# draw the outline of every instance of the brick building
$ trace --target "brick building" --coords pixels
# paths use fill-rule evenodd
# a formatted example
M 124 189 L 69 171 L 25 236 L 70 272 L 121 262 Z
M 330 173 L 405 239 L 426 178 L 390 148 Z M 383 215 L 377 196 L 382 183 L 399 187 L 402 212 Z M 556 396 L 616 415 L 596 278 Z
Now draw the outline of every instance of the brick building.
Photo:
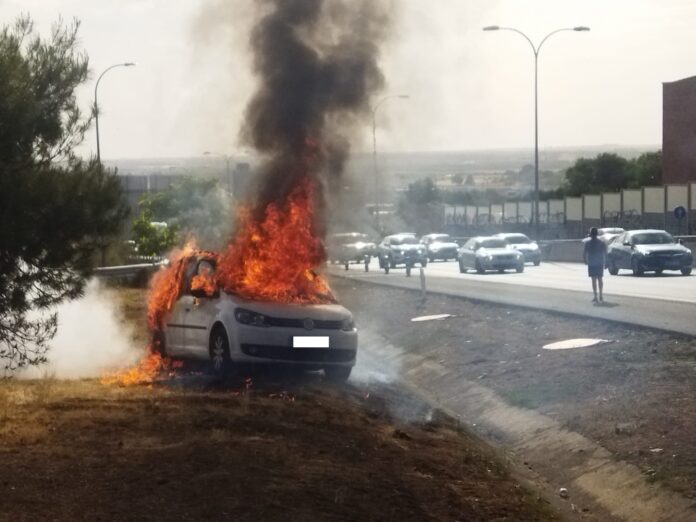
M 663 184 L 674 184 L 696 182 L 696 76 L 670 82 L 663 83 Z

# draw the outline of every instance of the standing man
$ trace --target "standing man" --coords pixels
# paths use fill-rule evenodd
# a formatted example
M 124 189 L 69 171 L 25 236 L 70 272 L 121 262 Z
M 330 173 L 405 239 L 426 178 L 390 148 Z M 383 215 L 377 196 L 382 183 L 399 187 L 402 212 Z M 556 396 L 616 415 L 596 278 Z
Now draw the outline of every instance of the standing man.
M 606 264 L 606 260 L 607 248 L 606 244 L 597 238 L 598 232 L 598 228 L 594 227 L 590 230 L 590 237 L 588 241 L 585 241 L 584 248 L 583 258 L 588 267 L 588 274 L 592 282 L 592 287 L 594 295 L 593 299 L 593 303 L 603 302 L 603 274 Z

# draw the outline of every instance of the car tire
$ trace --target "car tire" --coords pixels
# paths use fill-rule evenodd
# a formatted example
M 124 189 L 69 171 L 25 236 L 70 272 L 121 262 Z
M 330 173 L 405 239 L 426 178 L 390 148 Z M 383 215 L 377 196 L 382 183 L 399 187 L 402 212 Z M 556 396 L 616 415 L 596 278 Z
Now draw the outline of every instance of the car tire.
M 348 271 L 349 269 L 349 263 L 347 262 L 345 262 L 344 265 L 345 270 Z
M 691 274 L 692 272 L 692 267 L 683 267 L 681 270 L 682 275 L 687 276 Z
M 610 260 L 609 263 L 608 270 L 610 274 L 614 276 L 619 274 L 619 269 L 616 265 L 616 263 L 612 260 Z
M 412 268 L 411 265 L 407 265 L 405 271 L 406 269 L 406 277 L 410 277 L 411 276 L 411 272 Z
M 364 270 L 365 272 L 369 272 L 369 266 L 370 264 L 369 259 L 364 261 Z
M 539 266 L 541 262 L 540 260 L 535 260 L 533 263 L 534 266 Z
M 516 267 L 516 272 L 519 273 L 523 273 L 524 271 L 524 264 L 520 264 L 520 265 Z
M 153 333 L 152 346 L 152 350 L 154 353 L 158 353 L 161 357 L 166 358 L 167 356 L 165 337 L 163 330 L 158 330 Z
M 231 367 L 231 363 L 228 338 L 224 328 L 220 325 L 216 325 L 213 329 L 210 339 L 209 347 L 210 355 L 210 363 L 212 374 L 222 377 L 230 373 Z
M 480 274 L 484 274 L 485 272 L 485 271 L 478 260 L 475 263 L 475 268 L 477 273 Z
M 423 259 L 421 262 L 421 265 L 424 269 L 427 266 L 428 262 L 428 260 L 427 259 Z
M 462 273 L 467 273 L 468 271 L 468 270 L 464 265 L 461 260 L 458 261 L 459 267 L 459 272 Z
M 346 382 L 349 378 L 352 371 L 352 367 L 338 366 L 328 366 L 324 368 L 325 379 L 331 382 L 337 384 L 342 384 Z
M 505 269 L 498 269 L 498 273 L 502 274 L 503 273 L 505 272 Z
M 655 274 L 658 275 L 662 275 L 663 271 L 663 269 L 657 269 L 656 271 L 655 269 Z
M 637 276 L 641 276 L 645 273 L 644 272 L 637 258 L 633 257 L 631 261 L 631 268 L 634 276 L 639 277 Z

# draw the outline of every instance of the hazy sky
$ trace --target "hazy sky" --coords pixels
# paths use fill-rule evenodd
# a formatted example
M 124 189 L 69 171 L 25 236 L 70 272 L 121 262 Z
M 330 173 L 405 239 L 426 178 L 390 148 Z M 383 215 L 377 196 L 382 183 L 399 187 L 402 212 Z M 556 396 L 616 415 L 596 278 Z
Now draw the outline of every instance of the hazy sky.
M 657 145 L 661 142 L 662 82 L 696 75 L 696 2 L 689 0 L 394 0 L 394 24 L 391 40 L 384 45 L 382 61 L 388 84 L 385 93 L 407 93 L 410 100 L 391 100 L 379 109 L 379 149 L 392 151 L 481 149 L 533 146 L 533 55 L 526 41 L 512 32 L 481 32 L 484 25 L 514 26 L 536 40 L 558 27 L 590 25 L 590 33 L 562 32 L 548 40 L 540 55 L 540 146 L 571 146 L 613 144 Z M 31 13 L 41 33 L 47 33 L 58 16 L 82 20 L 81 41 L 91 60 L 92 78 L 80 95 L 85 107 L 91 103 L 95 79 L 105 67 L 117 62 L 136 61 L 137 67 L 112 70 L 100 83 L 102 158 L 122 158 L 192 156 L 208 150 L 224 153 L 238 153 L 237 131 L 244 106 L 253 89 L 247 54 L 249 0 L 0 0 L 0 15 L 6 24 L 20 13 Z M 90 132 L 83 153 L 95 151 L 94 136 Z M 367 134 L 354 148 L 367 150 L 371 143 Z

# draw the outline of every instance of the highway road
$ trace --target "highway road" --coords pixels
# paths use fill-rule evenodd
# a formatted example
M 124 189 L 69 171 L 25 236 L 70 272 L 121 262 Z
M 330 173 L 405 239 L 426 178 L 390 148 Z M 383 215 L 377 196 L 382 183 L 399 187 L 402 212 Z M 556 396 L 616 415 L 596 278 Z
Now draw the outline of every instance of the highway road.
M 605 305 L 595 306 L 591 303 L 592 293 L 586 267 L 582 264 L 546 262 L 537 267 L 527 265 L 521 275 L 509 270 L 503 274 L 492 272 L 485 274 L 468 273 L 460 274 L 456 262 L 430 262 L 425 270 L 427 291 L 510 305 L 528 307 L 607 319 L 696 335 L 696 275 L 684 276 L 677 272 L 657 276 L 650 274 L 640 277 L 633 277 L 629 271 L 621 271 L 618 276 L 605 275 Z M 366 274 L 360 265 L 351 265 L 349 272 L 338 266 L 331 266 L 329 274 L 377 284 L 413 289 L 420 289 L 419 269 L 415 267 L 411 277 L 405 277 L 405 269 L 394 269 L 387 275 L 377 269 L 377 263 L 373 262 L 371 271 Z

